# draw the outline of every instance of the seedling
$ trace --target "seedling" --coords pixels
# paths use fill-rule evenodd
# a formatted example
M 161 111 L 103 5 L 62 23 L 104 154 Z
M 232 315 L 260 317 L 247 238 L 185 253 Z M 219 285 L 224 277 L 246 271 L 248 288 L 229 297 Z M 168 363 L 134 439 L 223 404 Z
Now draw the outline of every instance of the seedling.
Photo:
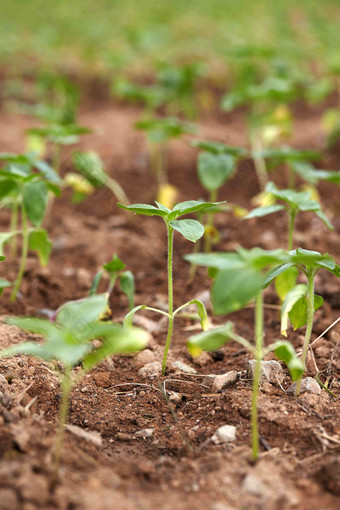
M 109 176 L 105 171 L 103 162 L 100 157 L 96 152 L 90 151 L 88 152 L 74 152 L 72 156 L 72 161 L 76 169 L 90 186 L 94 188 L 105 186 L 113 193 L 117 200 L 127 205 L 129 201 L 123 189 L 117 181 Z M 70 182 L 70 174 L 67 174 L 66 181 Z M 85 193 L 78 189 L 78 193 L 85 194 Z
M 192 145 L 202 150 L 199 154 L 198 159 L 197 168 L 199 181 L 202 185 L 209 193 L 209 202 L 215 202 L 218 198 L 218 191 L 230 177 L 234 175 L 237 163 L 240 158 L 246 155 L 246 151 L 238 147 L 229 146 L 218 142 L 202 141 L 194 141 Z M 207 219 L 205 223 L 205 252 L 210 252 L 213 241 L 219 236 L 214 225 L 214 215 L 216 211 L 212 210 L 207 213 Z
M 0 172 L 1 187 L 0 200 L 11 208 L 12 212 L 11 224 L 9 232 L 0 233 L 0 254 L 5 244 L 18 235 L 22 235 L 22 252 L 18 275 L 10 300 L 14 301 L 18 292 L 25 269 L 29 249 L 37 251 L 41 264 L 46 265 L 48 261 L 52 245 L 45 230 L 41 226 L 45 215 L 49 190 L 56 194 L 60 193 L 60 179 L 50 166 L 43 161 L 37 160 L 33 154 L 3 154 L 0 158 L 8 162 Z M 21 230 L 18 229 L 18 219 L 21 215 Z M 15 252 L 15 245 L 12 245 L 12 252 Z M 34 226 L 29 228 L 29 221 Z
M 223 326 L 201 333 L 190 338 L 188 342 L 188 348 L 192 355 L 198 355 L 203 350 L 216 350 L 230 340 L 236 341 L 244 347 L 254 356 L 256 361 L 253 379 L 251 414 L 252 444 L 252 456 L 255 461 L 258 457 L 259 451 L 258 418 L 257 404 L 261 374 L 261 362 L 268 353 L 274 352 L 278 358 L 284 361 L 288 366 L 292 379 L 296 380 L 303 372 L 303 364 L 297 359 L 294 349 L 288 341 L 278 341 L 264 348 L 263 343 L 263 289 L 265 285 L 268 269 L 276 265 L 278 261 L 285 263 L 288 257 L 283 250 L 267 251 L 257 248 L 250 250 L 239 248 L 237 253 L 194 254 L 184 257 L 191 262 L 200 265 L 208 266 L 214 278 L 214 283 L 211 290 L 212 302 L 215 314 L 224 314 L 233 312 L 242 308 L 255 298 L 255 347 L 246 339 L 238 335 L 234 331 L 232 323 L 228 322 Z
M 118 206 L 124 209 L 140 215 L 151 216 L 160 216 L 164 221 L 166 226 L 168 241 L 168 261 L 167 266 L 168 288 L 168 312 L 158 309 L 142 305 L 137 306 L 128 313 L 124 321 L 127 326 L 132 324 L 134 314 L 141 309 L 148 310 L 165 315 L 168 319 L 168 329 L 163 357 L 162 368 L 163 375 L 165 375 L 166 369 L 167 357 L 171 341 L 175 316 L 180 311 L 190 304 L 196 304 L 201 323 L 203 329 L 207 328 L 207 314 L 204 305 L 198 300 L 192 300 L 186 303 L 175 310 L 173 308 L 173 235 L 174 231 L 179 232 L 185 238 L 194 243 L 204 235 L 204 228 L 202 224 L 196 220 L 190 219 L 178 219 L 187 214 L 207 211 L 212 207 L 218 205 L 214 203 L 195 201 L 187 201 L 176 204 L 171 210 L 156 201 L 156 206 L 145 204 L 135 204 L 127 206 L 118 203 Z
M 307 281 L 307 285 L 301 284 L 294 286 L 287 294 L 284 300 L 281 310 L 281 331 L 284 336 L 287 336 L 288 320 L 292 323 L 294 330 L 306 325 L 306 330 L 301 359 L 304 368 L 305 366 L 312 331 L 313 323 L 314 311 L 321 307 L 323 303 L 323 298 L 314 294 L 314 282 L 316 274 L 323 268 L 340 278 L 340 266 L 336 264 L 333 258 L 327 254 L 321 254 L 315 251 L 306 250 L 299 248 L 289 252 L 289 260 L 283 264 L 278 265 L 269 272 L 266 277 L 265 286 L 269 285 L 272 281 L 280 275 L 284 278 L 287 270 L 292 267 L 296 267 L 305 274 Z M 297 382 L 296 391 L 296 397 L 300 392 L 302 373 Z
M 167 185 L 168 178 L 167 173 L 167 158 L 168 144 L 170 140 L 180 137 L 186 133 L 194 133 L 196 128 L 191 124 L 182 122 L 177 119 L 172 117 L 166 118 L 155 118 L 143 120 L 136 123 L 135 127 L 146 132 L 147 141 L 149 145 L 151 169 L 155 175 L 158 183 L 159 191 L 163 186 Z
M 288 216 L 288 250 L 292 250 L 293 246 L 295 220 L 298 213 L 305 211 L 312 211 L 321 219 L 331 231 L 333 227 L 322 210 L 319 202 L 311 198 L 310 192 L 297 192 L 290 189 L 280 190 L 271 182 L 266 185 L 266 194 L 273 203 L 271 205 L 255 208 L 243 219 L 248 219 L 256 217 L 261 217 L 284 210 L 285 210 Z M 274 203 L 278 200 L 284 203 L 282 204 Z
M 167 94 L 164 88 L 158 84 L 152 85 L 139 85 L 120 78 L 120 79 L 115 82 L 114 87 L 114 93 L 119 97 L 134 103 L 141 103 L 145 105 L 146 112 L 150 114 L 155 112 L 155 110 L 166 102 L 167 98 Z
M 115 254 L 110 262 L 103 265 L 101 270 L 95 275 L 91 288 L 88 295 L 94 295 L 97 291 L 99 284 L 104 272 L 106 272 L 109 276 L 109 284 L 107 292 L 109 296 L 110 295 L 116 283 L 117 279 L 119 279 L 120 285 L 122 291 L 128 298 L 130 312 L 134 307 L 134 302 L 135 290 L 134 277 L 131 271 L 124 271 L 126 266 L 122 260 Z
M 124 328 L 118 324 L 99 321 L 101 315 L 105 312 L 107 305 L 107 294 L 99 294 L 77 301 L 68 302 L 57 311 L 52 322 L 44 319 L 30 318 L 10 318 L 5 322 L 19 327 L 27 331 L 46 337 L 45 343 L 40 343 L 31 341 L 16 345 L 0 351 L 0 357 L 22 354 L 33 356 L 48 361 L 57 362 L 62 365 L 61 384 L 60 383 L 62 397 L 54 449 L 54 461 L 52 471 L 52 483 L 57 482 L 65 427 L 72 388 L 75 382 L 72 372 L 73 368 L 81 363 L 83 367 L 82 376 L 108 356 L 118 353 L 134 352 L 143 348 L 148 340 L 148 333 L 136 328 Z M 101 343 L 97 348 L 90 342 L 95 339 L 100 339 Z M 55 369 L 60 371 L 56 364 Z

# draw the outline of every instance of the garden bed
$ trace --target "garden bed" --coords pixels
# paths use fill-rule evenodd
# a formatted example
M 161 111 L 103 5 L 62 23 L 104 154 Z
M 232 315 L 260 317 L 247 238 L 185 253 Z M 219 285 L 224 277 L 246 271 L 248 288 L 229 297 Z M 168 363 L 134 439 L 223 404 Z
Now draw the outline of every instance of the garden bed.
M 59 381 L 49 364 L 23 356 L 0 360 L 0 509 L 126 509 L 173 508 L 221 510 L 252 509 L 283 509 L 334 510 L 339 507 L 340 481 L 340 403 L 324 391 L 320 395 L 303 394 L 297 399 L 285 392 L 291 383 L 287 370 L 282 386 L 268 383 L 261 384 L 259 402 L 259 425 L 262 453 L 256 466 L 251 463 L 250 403 L 251 383 L 246 372 L 249 355 L 234 343 L 196 359 L 191 358 L 185 347 L 187 337 L 200 330 L 198 323 L 185 317 L 176 320 L 167 376 L 149 380 L 137 374 L 142 362 L 132 355 L 116 356 L 102 363 L 85 377 L 73 390 L 68 422 L 90 433 L 78 438 L 79 429 L 67 432 L 60 473 L 60 482 L 51 493 L 49 483 L 49 466 L 60 399 Z M 23 296 L 12 305 L 5 290 L 0 309 L 4 315 L 41 315 L 69 300 L 85 297 L 98 268 L 116 252 L 133 273 L 136 281 L 136 303 L 160 307 L 167 302 L 166 262 L 166 239 L 163 226 L 157 219 L 133 217 L 118 209 L 109 190 L 99 189 L 81 205 L 73 205 L 67 192 L 56 201 L 49 231 L 53 242 L 53 250 L 48 267 L 41 269 L 35 257 L 30 257 L 21 290 Z M 157 186 L 149 173 L 143 136 L 132 128 L 140 113 L 138 109 L 109 104 L 92 107 L 90 102 L 80 114 L 79 123 L 95 128 L 95 132 L 83 139 L 82 149 L 97 151 L 107 164 L 111 175 L 120 182 L 132 202 L 151 203 Z M 286 239 L 285 218 L 281 216 L 241 222 L 230 214 L 219 214 L 216 221 L 222 237 L 216 249 L 223 251 L 233 250 L 237 245 L 270 249 L 281 248 Z M 297 222 L 297 239 L 301 247 L 331 253 L 339 263 L 340 251 L 340 225 L 338 190 L 330 184 L 321 186 L 322 202 L 336 229 L 331 232 L 308 212 Z M 182 141 L 171 144 L 169 181 L 179 189 L 178 201 L 206 197 L 196 177 L 195 150 Z M 175 236 L 174 276 L 174 297 L 176 307 L 195 297 L 202 297 L 211 284 L 204 268 L 198 268 L 194 280 L 190 279 L 188 263 L 181 258 L 192 248 L 183 238 Z M 243 111 L 218 119 L 209 117 L 203 121 L 199 137 L 214 139 L 230 144 L 246 145 Z M 316 282 L 316 289 L 325 299 L 325 305 L 315 314 L 313 340 L 338 318 L 340 309 L 339 284 L 321 272 Z M 220 197 L 249 208 L 249 200 L 259 191 L 252 163 L 245 159 L 234 178 L 221 189 Z M 296 147 L 320 149 L 323 142 L 317 110 L 300 105 L 296 112 Z M 314 345 L 315 362 L 320 371 L 331 365 L 334 379 L 339 379 L 338 324 Z M 0 151 L 23 150 L 22 129 L 32 125 L 27 117 L 4 114 L 0 121 Z M 151 331 L 148 360 L 161 360 L 167 325 L 156 316 L 144 313 L 148 320 L 140 324 Z M 280 338 L 280 318 L 275 294 L 269 289 L 265 294 L 265 343 Z M 246 309 L 229 315 L 237 331 L 253 341 L 253 309 L 250 304 Z M 0 348 L 35 337 L 1 322 L 0 327 Z M 204 375 L 224 373 L 237 370 L 236 380 L 220 393 L 213 392 Z M 116 288 L 110 299 L 113 320 L 121 321 L 128 310 L 127 298 Z M 210 439 L 221 425 L 236 425 L 236 441 L 216 446 Z M 6 279 L 14 281 L 17 267 L 9 257 L 6 261 Z M 165 388 L 181 395 L 175 405 L 167 402 L 161 390 Z M 174 366 L 174 361 L 182 361 L 195 369 L 196 374 L 186 374 Z M 302 346 L 300 330 L 289 333 L 289 339 L 297 349 Z M 327 155 L 325 166 L 334 168 L 337 160 L 335 151 Z M 308 375 L 316 375 L 314 360 L 308 359 Z M 225 317 L 217 317 L 208 312 L 214 325 L 225 322 Z M 8 216 L 2 211 L 1 227 L 8 225 Z M 340 385 L 334 381 L 332 391 L 338 392 Z M 63 171 L 70 164 L 65 157 Z

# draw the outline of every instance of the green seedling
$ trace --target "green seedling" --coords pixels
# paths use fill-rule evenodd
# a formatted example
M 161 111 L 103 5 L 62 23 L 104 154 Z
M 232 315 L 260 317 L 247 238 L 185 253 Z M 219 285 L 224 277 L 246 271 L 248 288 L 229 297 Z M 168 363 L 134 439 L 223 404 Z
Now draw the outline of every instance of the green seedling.
M 151 168 L 157 179 L 159 189 L 168 182 L 167 170 L 167 154 L 169 141 L 178 138 L 187 133 L 190 134 L 195 133 L 195 129 L 192 124 L 186 123 L 172 117 L 166 118 L 156 118 L 146 119 L 138 122 L 134 125 L 137 129 L 145 131 L 148 144 L 149 144 Z
M 71 392 L 75 382 L 75 376 L 72 372 L 74 367 L 81 363 L 83 368 L 81 377 L 108 356 L 118 353 L 134 352 L 143 348 L 147 342 L 148 336 L 145 331 L 135 328 L 126 329 L 118 324 L 99 321 L 101 316 L 106 311 L 108 294 L 98 294 L 81 300 L 69 302 L 64 305 L 56 312 L 53 322 L 44 319 L 15 317 L 7 319 L 7 323 L 21 328 L 32 333 L 39 334 L 46 338 L 44 343 L 29 341 L 0 351 L 0 356 L 5 357 L 22 354 L 40 358 L 46 361 L 57 362 L 55 369 L 59 371 L 58 365 L 62 365 L 61 384 L 60 383 L 62 397 L 54 449 L 54 460 L 52 470 L 52 483 L 57 482 L 66 420 L 68 415 Z M 93 339 L 101 340 L 100 345 L 96 347 L 92 344 Z
M 304 368 L 306 360 L 312 332 L 314 312 L 323 305 L 323 297 L 314 294 L 314 282 L 316 274 L 323 268 L 340 278 L 340 266 L 336 264 L 333 258 L 327 254 L 321 254 L 315 251 L 306 250 L 299 248 L 289 252 L 289 258 L 286 262 L 275 267 L 267 274 L 265 284 L 267 286 L 276 278 L 280 276 L 284 279 L 288 269 L 296 266 L 306 277 L 307 281 L 307 285 L 301 284 L 295 286 L 287 293 L 281 308 L 281 331 L 283 335 L 287 336 L 288 320 L 292 323 L 294 330 L 306 325 L 306 330 L 301 359 Z M 296 392 L 297 397 L 300 392 L 302 375 L 297 381 Z
M 7 279 L 1 278 L 0 279 L 0 297 L 2 294 L 4 289 L 12 285 L 11 284 L 11 283 L 6 280 Z M 1 255 L 0 256 L 0 262 L 1 262 L 5 260 L 5 256 Z
M 158 84 L 152 85 L 140 85 L 130 82 L 125 79 L 120 78 L 115 83 L 113 89 L 114 94 L 121 98 L 133 103 L 142 103 L 145 107 L 146 113 L 154 113 L 158 108 L 166 103 L 167 99 L 167 94 L 164 88 Z
M 279 260 L 283 265 L 287 260 L 287 254 L 283 250 L 267 251 L 257 248 L 250 250 L 239 248 L 238 253 L 191 254 L 184 258 L 192 263 L 206 266 L 210 268 L 210 275 L 214 277 L 214 283 L 211 290 L 212 303 L 215 314 L 225 314 L 233 312 L 242 308 L 255 298 L 255 347 L 246 339 L 235 333 L 231 321 L 223 326 L 201 333 L 190 338 L 188 342 L 189 351 L 193 355 L 197 355 L 203 350 L 216 350 L 230 340 L 238 342 L 254 356 L 256 361 L 254 370 L 251 411 L 252 446 L 252 455 L 254 460 L 258 459 L 259 451 L 258 414 L 257 405 L 261 373 L 261 363 L 267 354 L 274 352 L 278 358 L 284 361 L 288 366 L 292 379 L 296 380 L 303 372 L 303 364 L 297 359 L 294 349 L 288 341 L 278 341 L 264 348 L 263 341 L 263 289 L 266 283 L 266 275 L 269 269 L 276 265 Z
M 288 250 L 293 250 L 294 230 L 296 217 L 298 213 L 306 211 L 312 211 L 323 221 L 328 228 L 332 230 L 333 228 L 326 215 L 322 210 L 319 202 L 311 198 L 310 192 L 297 192 L 291 189 L 279 190 L 274 183 L 269 182 L 266 187 L 266 194 L 273 203 L 271 205 L 255 208 L 244 219 L 249 219 L 257 217 L 263 217 L 280 211 L 285 210 L 288 216 Z M 281 201 L 284 204 L 274 203 L 277 201 Z
M 85 192 L 88 188 L 86 184 L 89 184 L 92 189 L 96 189 L 103 186 L 107 187 L 114 195 L 117 200 L 127 205 L 129 201 L 123 189 L 118 182 L 107 174 L 104 168 L 104 163 L 98 154 L 92 150 L 87 152 L 74 152 L 72 155 L 72 162 L 76 169 L 85 180 L 85 186 L 82 182 L 76 179 L 73 182 L 83 187 L 78 188 L 73 185 L 74 189 L 78 196 L 81 195 L 80 199 L 86 194 Z M 71 177 L 76 178 L 75 174 L 67 174 L 65 178 L 66 182 L 70 182 Z
M 201 323 L 203 329 L 207 328 L 207 314 L 204 305 L 198 300 L 192 300 L 186 303 L 175 310 L 173 308 L 173 235 L 175 230 L 188 240 L 195 243 L 204 233 L 204 228 L 202 224 L 196 220 L 190 219 L 178 219 L 188 214 L 208 211 L 211 207 L 218 204 L 214 203 L 195 201 L 187 201 L 176 204 L 171 210 L 156 201 L 156 206 L 145 204 L 135 204 L 127 206 L 118 203 L 118 206 L 124 209 L 140 215 L 161 217 L 164 221 L 166 226 L 168 242 L 168 248 L 167 252 L 168 256 L 167 268 L 168 286 L 168 312 L 159 309 L 147 307 L 146 305 L 139 305 L 129 312 L 124 321 L 126 325 L 132 324 L 133 317 L 136 312 L 143 309 L 152 311 L 166 316 L 168 320 L 168 329 L 163 357 L 162 368 L 163 376 L 166 370 L 167 357 L 171 341 L 175 316 L 189 304 L 196 304 Z
M 61 180 L 48 164 L 35 158 L 32 154 L 1 154 L 0 159 L 6 161 L 5 167 L 0 170 L 0 181 L 1 187 L 0 200 L 3 205 L 10 207 L 12 212 L 10 228 L 9 232 L 0 233 L 0 254 L 2 254 L 4 245 L 18 236 L 22 235 L 21 260 L 17 277 L 11 297 L 14 302 L 20 286 L 25 269 L 29 249 L 37 252 L 42 265 L 47 265 L 52 246 L 45 229 L 41 228 L 46 210 L 49 191 L 59 195 Z M 12 247 L 12 253 L 15 254 L 15 243 Z M 21 230 L 17 227 L 21 218 Z M 33 224 L 31 228 L 28 223 Z
M 97 292 L 100 281 L 105 271 L 109 276 L 109 284 L 107 292 L 109 296 L 114 288 L 116 281 L 119 279 L 120 286 L 122 291 L 128 298 L 130 312 L 134 308 L 135 290 L 134 276 L 130 270 L 123 271 L 127 267 L 122 260 L 115 254 L 110 262 L 103 265 L 101 270 L 95 275 L 91 288 L 88 295 L 93 295 Z
M 238 160 L 246 155 L 246 151 L 238 147 L 229 146 L 218 142 L 202 141 L 195 141 L 191 144 L 201 150 L 198 157 L 197 168 L 199 181 L 202 185 L 209 193 L 209 201 L 214 202 L 218 200 L 218 191 L 225 183 L 229 179 L 234 175 Z M 212 210 L 207 213 L 207 218 L 205 224 L 205 252 L 210 252 L 213 241 L 218 238 L 218 233 L 214 225 L 214 214 L 220 210 L 217 206 L 216 210 Z

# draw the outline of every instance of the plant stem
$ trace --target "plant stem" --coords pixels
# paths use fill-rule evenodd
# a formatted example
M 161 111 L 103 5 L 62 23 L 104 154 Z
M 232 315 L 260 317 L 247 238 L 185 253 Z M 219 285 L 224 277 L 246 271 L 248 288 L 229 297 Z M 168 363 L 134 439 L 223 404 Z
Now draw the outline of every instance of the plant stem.
M 288 251 L 291 251 L 293 248 L 293 243 L 294 227 L 296 214 L 296 210 L 294 208 L 290 207 L 289 210 L 288 215 L 289 213 L 288 230 Z
M 55 483 L 58 479 L 58 474 L 59 468 L 62 449 L 62 446 L 65 429 L 66 418 L 68 413 L 70 397 L 72 386 L 72 382 L 70 376 L 71 371 L 70 367 L 65 367 L 61 382 L 61 387 L 62 397 L 59 415 L 58 425 L 55 442 L 54 451 L 53 467 L 52 474 L 53 480 Z
M 254 163 L 255 169 L 260 187 L 261 190 L 264 190 L 268 182 L 268 174 L 265 159 L 257 154 L 263 149 L 259 136 L 254 133 L 250 135 L 250 139 L 252 156 Z
M 21 283 L 26 265 L 29 243 L 29 236 L 27 218 L 25 208 L 23 204 L 22 206 L 22 252 L 20 265 L 17 279 L 10 298 L 11 301 L 14 302 Z
M 173 276 L 172 271 L 173 249 L 173 229 L 168 222 L 166 223 L 167 227 L 168 243 L 168 312 L 169 316 L 168 321 L 168 329 L 165 347 L 163 357 L 162 368 L 162 372 L 165 376 L 166 369 L 167 357 L 171 341 L 173 329 L 174 316 L 173 315 Z
M 314 314 L 314 280 L 315 274 L 314 270 L 311 270 L 306 273 L 308 282 L 308 289 L 307 312 L 307 323 L 304 342 L 302 355 L 301 360 L 304 366 L 305 367 L 309 345 L 312 331 Z M 298 397 L 300 393 L 301 383 L 302 379 L 302 375 L 297 381 L 296 386 L 295 396 Z
M 210 253 L 212 245 L 212 234 L 214 227 L 214 212 L 209 212 L 211 213 L 207 213 L 207 220 L 205 226 L 204 248 L 205 253 Z M 217 200 L 218 190 L 216 189 L 210 191 L 209 201 L 212 202 L 216 202 Z
M 13 232 L 17 230 L 18 222 L 18 205 L 17 201 L 15 201 L 12 208 L 11 218 L 10 227 L 10 231 Z M 13 259 L 16 255 L 16 235 L 14 235 L 11 240 L 10 247 L 10 254 Z
M 252 446 L 252 454 L 253 460 L 257 460 L 259 453 L 258 415 L 258 410 L 257 405 L 260 382 L 261 374 L 261 363 L 263 355 L 263 298 L 262 289 L 256 294 L 255 307 L 255 324 L 256 346 L 256 360 L 253 378 L 253 385 L 251 411 Z

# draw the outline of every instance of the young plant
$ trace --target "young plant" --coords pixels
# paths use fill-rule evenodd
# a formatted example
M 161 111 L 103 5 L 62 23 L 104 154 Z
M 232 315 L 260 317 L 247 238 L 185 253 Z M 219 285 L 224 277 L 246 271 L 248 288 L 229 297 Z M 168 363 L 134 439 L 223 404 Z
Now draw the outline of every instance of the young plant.
M 163 86 L 158 84 L 150 85 L 141 85 L 129 82 L 125 79 L 120 78 L 114 83 L 113 90 L 115 95 L 132 103 L 142 103 L 145 107 L 146 114 L 153 114 L 158 108 L 166 103 L 167 99 L 167 93 Z
M 60 383 L 62 397 L 54 449 L 54 460 L 52 470 L 52 483 L 57 482 L 64 433 L 72 388 L 76 380 L 72 372 L 73 368 L 81 363 L 83 368 L 82 376 L 108 356 L 118 353 L 134 352 L 143 348 L 148 340 L 148 333 L 136 328 L 124 328 L 118 324 L 106 322 L 100 322 L 101 315 L 105 312 L 107 305 L 107 294 L 98 294 L 84 299 L 67 303 L 57 311 L 52 322 L 44 319 L 32 318 L 10 318 L 5 322 L 19 327 L 29 332 L 41 335 L 46 338 L 44 343 L 29 341 L 0 351 L 0 357 L 22 354 L 37 357 L 47 361 L 54 361 L 62 365 L 61 384 Z M 91 342 L 98 338 L 101 342 L 97 348 Z M 55 369 L 59 371 L 58 365 Z
M 4 154 L 0 157 L 8 163 L 0 171 L 0 180 L 1 186 L 0 199 L 4 206 L 10 207 L 12 212 L 10 231 L 0 233 L 0 254 L 2 254 L 3 248 L 6 243 L 20 235 L 22 236 L 22 243 L 21 260 L 17 277 L 11 297 L 14 302 L 20 286 L 25 269 L 29 249 L 37 252 L 42 265 L 47 265 L 52 246 L 45 229 L 41 228 L 46 210 L 49 190 L 58 195 L 60 191 L 59 186 L 61 182 L 58 176 L 49 165 L 42 161 L 38 160 L 31 154 L 14 155 Z M 21 229 L 18 228 L 19 216 L 21 220 Z M 12 247 L 12 253 L 15 252 L 15 243 Z M 28 226 L 30 221 L 33 227 Z
M 268 199 L 272 202 L 271 205 L 255 208 L 243 219 L 250 219 L 256 217 L 263 217 L 279 211 L 285 210 L 288 216 L 288 250 L 292 250 L 293 247 L 295 220 L 298 213 L 305 211 L 312 211 L 321 219 L 331 231 L 333 227 L 322 210 L 319 202 L 311 198 L 310 192 L 297 192 L 291 189 L 279 190 L 274 183 L 269 182 L 266 187 L 266 199 Z M 280 200 L 283 204 L 277 203 L 275 202 Z
M 246 151 L 238 147 L 229 146 L 218 142 L 202 141 L 195 141 L 191 144 L 201 150 L 198 157 L 197 168 L 199 181 L 202 185 L 209 193 L 209 202 L 215 202 L 218 198 L 218 191 L 224 185 L 226 181 L 234 175 L 237 163 L 240 158 L 246 155 Z M 212 210 L 207 213 L 207 218 L 205 224 L 205 252 L 210 252 L 213 241 L 219 236 L 214 225 L 214 215 L 216 211 Z
M 175 205 L 171 210 L 156 201 L 156 206 L 145 204 L 135 204 L 127 206 L 118 203 L 118 206 L 124 209 L 140 215 L 161 217 L 164 221 L 166 226 L 168 242 L 168 248 L 167 252 L 168 256 L 167 270 L 168 284 L 168 312 L 158 309 L 142 305 L 137 306 L 128 313 L 124 321 L 126 325 L 132 324 L 134 314 L 138 311 L 144 309 L 165 315 L 168 319 L 168 329 L 163 357 L 162 368 L 163 375 L 165 375 L 166 369 L 167 357 L 171 341 L 173 331 L 174 319 L 177 313 L 190 304 L 196 304 L 201 323 L 203 330 L 207 325 L 207 315 L 204 305 L 198 300 L 192 300 L 184 304 L 175 310 L 173 308 L 173 235 L 175 230 L 188 240 L 195 243 L 204 233 L 204 228 L 202 224 L 196 220 L 190 219 L 178 219 L 189 214 L 207 211 L 213 206 L 218 205 L 213 203 L 196 201 L 185 201 Z
M 216 350 L 230 340 L 236 341 L 244 347 L 254 356 L 256 361 L 253 377 L 253 383 L 251 413 L 252 445 L 252 455 L 254 460 L 258 459 L 259 451 L 258 414 L 257 405 L 261 373 L 261 363 L 267 354 L 274 352 L 278 358 L 284 361 L 288 366 L 292 379 L 296 380 L 303 372 L 303 364 L 297 359 L 294 349 L 288 341 L 278 341 L 264 348 L 263 339 L 263 289 L 266 283 L 266 274 L 269 268 L 276 266 L 278 262 L 284 264 L 287 260 L 287 255 L 283 250 L 267 251 L 257 248 L 250 250 L 239 248 L 238 253 L 191 254 L 184 258 L 195 264 L 207 266 L 210 268 L 210 273 L 214 278 L 214 283 L 211 290 L 213 309 L 216 314 L 225 314 L 233 312 L 242 308 L 255 298 L 255 347 L 246 339 L 238 335 L 234 331 L 232 323 L 228 322 L 223 326 L 201 333 L 190 338 L 188 342 L 188 348 L 192 355 L 197 355 L 203 350 Z
M 292 323 L 294 330 L 306 325 L 306 329 L 304 342 L 301 359 L 304 369 L 306 363 L 307 355 L 311 337 L 313 324 L 314 312 L 322 306 L 323 302 L 323 297 L 314 294 L 314 282 L 316 274 L 323 268 L 340 278 L 340 266 L 336 264 L 333 258 L 327 254 L 321 254 L 316 251 L 306 250 L 299 248 L 289 252 L 289 259 L 284 263 L 273 268 L 266 276 L 265 285 L 269 285 L 273 280 L 279 276 L 284 279 L 290 267 L 295 267 L 301 271 L 305 276 L 307 280 L 307 285 L 303 284 L 296 285 L 287 293 L 282 305 L 281 312 L 281 331 L 284 336 L 287 336 L 288 320 Z M 296 397 L 300 392 L 302 373 L 297 382 L 296 389 Z
M 90 186 L 96 189 L 103 186 L 107 187 L 114 195 L 117 200 L 127 205 L 129 201 L 123 189 L 118 182 L 107 174 L 104 168 L 104 164 L 99 155 L 93 151 L 86 152 L 74 152 L 72 155 L 72 162 L 76 169 Z M 70 182 L 70 177 L 75 175 L 73 174 L 67 174 L 65 178 L 66 182 Z M 82 193 L 83 195 L 87 193 Z
M 146 138 L 149 146 L 151 170 L 155 174 L 157 181 L 159 190 L 168 185 L 167 164 L 167 159 L 168 145 L 171 140 L 178 138 L 187 133 L 191 134 L 195 132 L 195 128 L 192 124 L 186 123 L 172 117 L 166 118 L 154 118 L 142 120 L 136 123 L 135 127 L 146 132 Z M 173 204 L 166 204 L 170 206 Z
M 95 275 L 89 294 L 90 295 L 96 294 L 99 284 L 104 272 L 106 272 L 109 276 L 109 284 L 107 292 L 109 296 L 114 288 L 117 279 L 119 279 L 120 286 L 122 291 L 128 298 L 130 312 L 134 308 L 135 290 L 134 277 L 131 271 L 124 271 L 126 266 L 122 260 L 115 254 L 110 262 L 103 265 L 101 270 Z

